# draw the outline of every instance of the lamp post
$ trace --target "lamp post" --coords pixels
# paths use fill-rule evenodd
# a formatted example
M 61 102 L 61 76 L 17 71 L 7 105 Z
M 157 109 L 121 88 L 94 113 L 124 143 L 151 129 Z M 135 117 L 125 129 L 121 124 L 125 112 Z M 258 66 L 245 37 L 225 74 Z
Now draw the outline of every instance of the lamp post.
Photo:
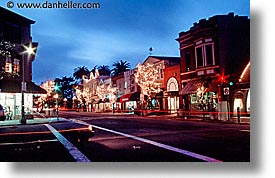
M 21 101 L 21 116 L 20 123 L 22 124 L 26 124 L 25 112 L 24 99 L 24 94 L 26 91 L 27 90 L 27 86 L 25 80 L 25 69 L 24 71 L 25 65 L 25 58 L 27 53 L 27 60 L 29 60 L 31 56 L 35 54 L 35 49 L 37 49 L 32 47 L 32 41 L 31 43 L 30 41 L 29 46 L 21 45 L 23 46 L 25 50 L 21 53 L 22 57 L 22 75 L 21 92 L 22 96 Z
M 59 110 L 58 97 L 59 97 L 58 94 L 55 94 L 54 97 L 56 100 L 56 116 L 58 120 L 58 108 Z
M 73 99 L 73 108 L 74 110 L 76 106 L 75 99 L 76 101 L 76 97 L 74 95 L 72 99 Z
M 63 99 L 64 103 L 64 107 L 66 110 L 67 106 L 67 98 L 65 98 Z

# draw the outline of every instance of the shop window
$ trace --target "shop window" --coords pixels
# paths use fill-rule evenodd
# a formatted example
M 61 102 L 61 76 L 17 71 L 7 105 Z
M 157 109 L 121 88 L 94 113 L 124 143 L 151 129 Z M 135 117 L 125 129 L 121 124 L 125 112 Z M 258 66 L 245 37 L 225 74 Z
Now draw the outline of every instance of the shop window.
M 207 92 L 201 97 L 196 94 L 192 94 L 190 95 L 191 99 L 191 110 L 194 111 L 208 111 L 212 108 L 216 108 L 217 106 L 217 97 L 215 93 L 213 92 Z
M 238 107 L 239 107 L 242 112 L 244 108 L 243 99 L 243 94 L 241 93 L 237 93 L 239 94 L 236 94 L 234 101 L 234 109 L 233 107 L 234 112 L 236 112 Z
M 249 89 L 247 96 L 247 104 L 246 102 L 247 106 L 247 112 L 250 112 L 250 91 Z

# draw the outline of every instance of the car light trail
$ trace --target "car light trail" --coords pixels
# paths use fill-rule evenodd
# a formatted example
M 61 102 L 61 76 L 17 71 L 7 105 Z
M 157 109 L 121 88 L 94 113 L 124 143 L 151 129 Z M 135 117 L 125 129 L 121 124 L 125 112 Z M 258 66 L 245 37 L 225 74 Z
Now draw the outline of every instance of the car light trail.
M 189 156 L 195 158 L 196 158 L 203 161 L 210 162 L 222 162 L 222 161 L 212 158 L 202 155 L 189 151 L 178 148 L 168 145 L 160 143 L 147 139 L 131 135 L 116 131 L 101 127 L 100 126 L 92 125 L 95 128 L 109 132 L 120 135 L 133 139 L 146 143 L 162 148 L 168 150 L 172 151 Z M 87 123 L 82 121 L 76 121 L 78 122 L 87 125 L 91 125 Z
M 70 142 L 61 134 L 54 128 L 50 125 L 48 124 L 44 124 L 55 136 L 63 145 L 69 152 L 74 158 L 77 162 L 90 162 L 90 160 L 80 151 Z
M 27 135 L 42 134 L 48 134 L 52 132 L 48 131 L 38 131 L 36 132 L 13 132 L 5 133 L 1 133 L 0 136 L 16 135 Z M 64 132 L 79 131 L 89 131 L 92 129 L 90 128 L 76 128 L 74 129 L 67 129 L 59 130 L 59 132 Z
M 0 146 L 15 145 L 21 145 L 30 144 L 43 143 L 54 142 L 59 141 L 57 139 L 53 139 L 51 140 L 39 140 L 35 141 L 23 142 L 19 142 L 11 143 L 13 142 L 7 143 L 0 143 Z

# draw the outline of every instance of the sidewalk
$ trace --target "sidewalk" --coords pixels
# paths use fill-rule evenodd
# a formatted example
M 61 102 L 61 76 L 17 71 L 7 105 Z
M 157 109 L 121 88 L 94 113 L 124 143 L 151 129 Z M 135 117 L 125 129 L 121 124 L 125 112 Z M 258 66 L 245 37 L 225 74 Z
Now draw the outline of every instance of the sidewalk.
M 250 117 L 241 117 L 241 122 L 239 123 L 238 122 L 237 118 L 235 117 L 230 118 L 230 120 L 215 120 L 207 118 L 203 119 L 204 118 L 195 117 L 187 118 L 178 116 L 175 114 L 170 114 L 168 115 L 160 115 L 162 116 L 156 115 L 147 116 L 145 117 L 154 118 L 162 118 L 172 120 L 172 119 L 176 120 L 187 121 L 192 121 L 205 122 L 218 123 L 222 123 L 226 124 L 227 123 L 234 124 L 245 124 L 249 125 L 250 123 Z

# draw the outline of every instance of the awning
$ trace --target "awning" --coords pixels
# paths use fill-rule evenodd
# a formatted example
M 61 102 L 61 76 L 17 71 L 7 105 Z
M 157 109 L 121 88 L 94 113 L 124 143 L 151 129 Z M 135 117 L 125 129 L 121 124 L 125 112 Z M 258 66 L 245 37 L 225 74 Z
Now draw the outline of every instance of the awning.
M 184 88 L 179 92 L 180 95 L 191 94 L 192 94 L 196 93 L 198 88 L 201 87 L 201 82 L 195 81 L 190 81 L 192 82 L 188 82 Z
M 21 81 L 16 81 L 4 80 L 0 80 L 0 92 L 11 93 L 21 93 Z M 46 90 L 37 85 L 32 82 L 27 82 L 27 88 L 25 92 L 27 93 L 40 94 L 47 94 Z
M 131 93 L 123 95 L 120 97 L 120 102 L 135 101 L 139 101 L 140 99 L 140 92 L 134 92 L 136 93 Z
M 200 87 L 204 86 L 205 82 L 203 81 L 192 81 L 188 83 L 187 83 L 185 87 L 179 92 L 180 95 L 191 94 L 195 94 Z M 206 87 L 206 92 L 217 92 L 218 90 L 217 83 L 212 83 L 208 84 L 207 89 Z

